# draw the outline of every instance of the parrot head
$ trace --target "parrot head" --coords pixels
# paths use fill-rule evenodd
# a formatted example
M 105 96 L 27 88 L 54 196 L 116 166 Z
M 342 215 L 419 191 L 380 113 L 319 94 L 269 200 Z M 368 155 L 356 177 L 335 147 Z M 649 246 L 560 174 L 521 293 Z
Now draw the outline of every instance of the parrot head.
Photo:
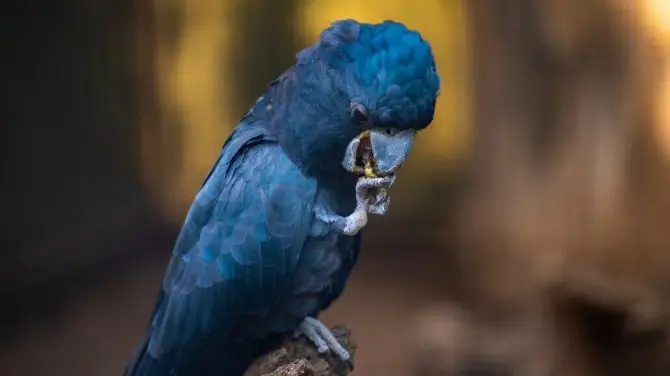
M 294 88 L 284 91 L 292 93 L 289 108 L 290 119 L 285 119 L 284 143 L 291 144 L 298 163 L 317 176 L 329 175 L 338 176 L 343 171 L 350 175 L 364 175 L 368 177 L 392 176 L 406 159 L 417 131 L 424 129 L 432 122 L 440 86 L 440 82 L 431 48 L 417 31 L 410 30 L 401 23 L 386 21 L 376 24 L 361 23 L 348 19 L 334 22 L 321 33 L 319 41 L 298 53 L 296 66 L 292 70 Z

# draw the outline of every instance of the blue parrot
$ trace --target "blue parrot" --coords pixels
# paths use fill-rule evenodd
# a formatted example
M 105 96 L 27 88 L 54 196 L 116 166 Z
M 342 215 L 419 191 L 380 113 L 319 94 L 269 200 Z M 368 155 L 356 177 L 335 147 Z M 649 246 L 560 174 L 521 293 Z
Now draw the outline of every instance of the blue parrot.
M 274 81 L 241 120 L 222 147 L 222 151 L 195 198 L 176 241 L 144 340 L 125 369 L 125 376 L 241 376 L 253 360 L 276 345 L 288 333 L 305 336 L 322 352 L 330 351 L 346 361 L 352 361 L 349 353 L 340 345 L 317 315 L 341 295 L 359 252 L 361 238 L 359 230 L 366 222 L 366 213 L 384 213 L 390 200 L 383 186 L 393 182 L 397 168 L 405 161 L 416 133 L 432 123 L 440 82 L 430 45 L 418 33 L 393 20 L 371 25 L 348 19 L 334 22 L 322 32 L 318 41 L 297 54 L 297 62 Z

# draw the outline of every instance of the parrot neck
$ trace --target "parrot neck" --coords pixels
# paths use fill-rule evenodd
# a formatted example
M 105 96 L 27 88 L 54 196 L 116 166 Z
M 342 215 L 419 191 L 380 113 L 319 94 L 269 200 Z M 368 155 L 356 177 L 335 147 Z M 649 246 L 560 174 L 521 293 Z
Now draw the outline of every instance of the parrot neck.
M 357 134 L 356 128 L 344 126 L 349 120 L 348 99 L 337 91 L 333 92 L 322 80 L 307 80 L 310 71 L 293 67 L 286 71 L 269 85 L 264 95 L 260 97 L 249 113 L 247 123 L 260 122 L 276 139 L 281 148 L 306 177 L 317 181 L 320 192 L 327 196 L 335 211 L 352 209 L 355 205 L 355 188 L 357 177 L 343 168 L 341 162 L 348 144 Z M 318 103 L 320 97 L 328 103 Z
M 354 211 L 356 206 L 355 187 L 356 181 L 354 180 L 353 184 L 341 184 L 341 182 L 330 182 L 318 181 L 318 195 L 320 200 L 327 205 L 328 209 L 337 214 L 337 215 L 346 216 L 350 214 Z
M 305 176 L 317 180 L 321 186 L 335 193 L 344 192 L 353 194 L 357 178 L 342 167 L 341 162 L 348 144 L 358 133 L 357 128 L 347 126 L 350 120 L 348 98 L 340 90 L 334 90 L 326 84 L 328 77 L 317 75 L 318 79 L 314 79 L 314 72 L 303 67 L 292 67 L 270 84 L 265 94 L 256 106 L 259 113 L 263 113 L 268 130 L 276 137 L 279 144 L 292 161 L 299 167 Z

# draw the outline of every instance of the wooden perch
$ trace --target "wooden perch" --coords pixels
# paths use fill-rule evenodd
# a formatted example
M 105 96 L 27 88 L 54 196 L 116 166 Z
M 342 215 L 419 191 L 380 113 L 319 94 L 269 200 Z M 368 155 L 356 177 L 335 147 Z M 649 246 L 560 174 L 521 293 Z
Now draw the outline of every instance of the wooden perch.
M 319 354 L 313 344 L 303 337 L 295 339 L 288 337 L 279 348 L 257 359 L 246 372 L 244 376 L 347 376 L 350 370 L 348 364 L 331 354 Z M 332 333 L 338 340 L 350 353 L 354 357 L 356 346 L 350 339 L 350 330 L 340 324 L 331 329 Z

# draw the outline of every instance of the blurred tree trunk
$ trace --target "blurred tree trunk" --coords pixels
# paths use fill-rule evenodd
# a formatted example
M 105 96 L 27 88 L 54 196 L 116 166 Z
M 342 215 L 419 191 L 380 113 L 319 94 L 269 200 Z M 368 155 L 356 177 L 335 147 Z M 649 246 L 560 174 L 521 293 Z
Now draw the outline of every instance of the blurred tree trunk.
M 450 339 L 461 352 L 449 369 L 459 375 L 477 365 L 482 374 L 545 375 L 670 375 L 670 349 L 665 338 L 670 308 L 670 234 L 667 230 L 670 223 L 670 166 L 655 133 L 654 106 L 657 99 L 660 59 L 641 24 L 634 5 L 607 0 L 500 0 L 494 1 L 474 0 L 469 3 L 473 35 L 475 91 L 474 155 L 467 197 L 463 197 L 460 224 L 460 262 L 452 268 L 461 270 L 459 301 L 466 313 L 448 316 L 455 328 Z
M 11 41 L 6 52 L 9 64 L 2 73 L 7 75 L 3 82 L 8 88 L 9 112 L 11 170 L 7 172 L 12 189 L 5 197 L 14 212 L 4 214 L 9 219 L 8 244 L 1 250 L 3 261 L 0 266 L 0 296 L 84 269 L 115 254 L 127 251 L 132 238 L 150 223 L 150 210 L 144 203 L 138 160 L 138 135 L 136 99 L 131 61 L 125 56 L 133 56 L 134 30 L 132 21 L 133 1 L 105 2 L 70 1 L 66 2 L 14 2 L 5 8 L 6 27 Z
M 232 58 L 234 83 L 236 103 L 240 118 L 249 106 L 264 93 L 269 82 L 275 79 L 287 68 L 295 63 L 295 55 L 303 46 L 298 39 L 296 27 L 298 14 L 297 1 L 293 0 L 277 2 L 271 2 L 256 0 L 236 0 L 233 11 L 235 15 L 235 38 Z M 222 82 L 227 91 L 231 89 L 230 82 Z

